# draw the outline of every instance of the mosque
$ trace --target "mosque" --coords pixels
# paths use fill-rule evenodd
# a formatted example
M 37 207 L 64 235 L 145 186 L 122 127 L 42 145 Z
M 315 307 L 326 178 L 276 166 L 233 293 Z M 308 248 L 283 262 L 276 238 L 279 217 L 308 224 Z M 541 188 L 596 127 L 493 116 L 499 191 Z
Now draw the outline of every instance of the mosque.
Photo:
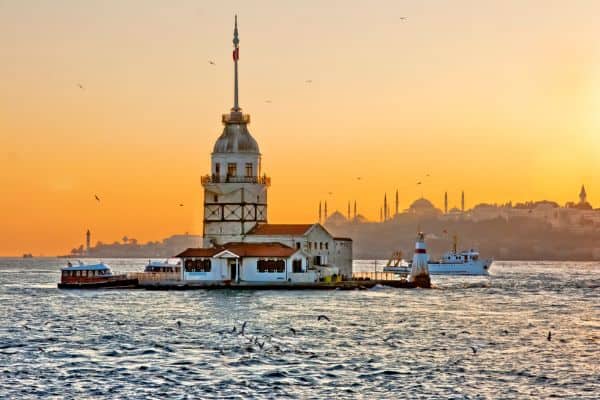
M 249 131 L 250 116 L 242 112 L 239 101 L 238 68 L 239 54 L 239 38 L 236 16 L 233 41 L 234 83 L 234 96 L 233 107 L 228 114 L 222 115 L 223 132 L 215 143 L 211 156 L 211 172 L 201 178 L 204 193 L 203 248 L 189 248 L 177 256 L 183 260 L 182 277 L 183 281 L 233 284 L 278 283 L 300 283 L 315 282 L 326 278 L 341 279 L 350 279 L 352 275 L 352 239 L 333 237 L 320 223 L 308 224 L 268 224 L 268 204 L 267 195 L 271 180 L 262 170 L 262 159 L 258 144 Z

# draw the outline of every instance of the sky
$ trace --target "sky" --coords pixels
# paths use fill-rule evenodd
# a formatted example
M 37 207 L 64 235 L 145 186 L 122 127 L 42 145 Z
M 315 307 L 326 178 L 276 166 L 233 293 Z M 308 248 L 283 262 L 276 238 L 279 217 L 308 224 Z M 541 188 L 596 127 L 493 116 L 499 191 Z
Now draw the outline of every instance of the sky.
M 448 191 L 450 206 L 460 205 L 460 191 L 465 190 L 466 205 L 548 199 L 562 203 L 575 200 L 583 183 L 593 207 L 600 207 L 600 35 L 599 1 L 372 0 L 368 1 L 154 1 L 0 0 L 0 207 L 0 256 L 64 254 L 83 243 L 86 229 L 92 230 L 92 241 L 112 242 L 126 235 L 141 242 L 159 240 L 172 234 L 202 232 L 202 189 L 199 177 L 210 172 L 210 152 L 222 129 L 219 117 L 230 110 L 233 100 L 232 28 L 234 15 L 238 13 L 240 40 L 240 105 L 253 118 L 249 129 L 260 145 L 263 170 L 273 179 L 269 192 L 269 223 L 316 222 L 319 201 L 327 200 L 329 211 L 345 211 L 349 201 L 357 201 L 359 213 L 376 221 L 385 192 L 390 199 L 398 189 L 401 209 L 423 195 L 442 208 L 444 191 Z

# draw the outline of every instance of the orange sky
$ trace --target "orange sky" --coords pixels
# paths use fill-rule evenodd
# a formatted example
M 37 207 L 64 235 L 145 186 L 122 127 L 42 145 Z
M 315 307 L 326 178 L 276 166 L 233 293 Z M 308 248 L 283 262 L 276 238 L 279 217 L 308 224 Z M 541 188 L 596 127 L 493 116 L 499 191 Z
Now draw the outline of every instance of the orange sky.
M 444 190 L 449 190 L 450 206 L 459 204 L 460 190 L 465 189 L 468 208 L 476 203 L 552 199 L 562 203 L 576 199 L 581 184 L 585 182 L 591 204 L 600 208 L 600 23 L 600 3 L 596 1 L 362 1 L 257 1 L 253 2 L 145 1 L 65 1 L 29 2 L 0 0 L 0 185 L 0 255 L 61 254 L 82 243 L 86 228 L 93 231 L 93 241 L 113 242 L 125 235 L 142 241 L 157 240 L 174 233 L 201 232 L 202 194 L 199 177 L 208 172 L 211 147 L 221 131 L 220 116 L 232 106 L 232 75 L 231 46 L 233 13 L 240 14 L 240 104 L 252 117 L 250 128 L 263 153 L 263 168 L 273 179 L 269 194 L 270 222 L 314 222 L 319 200 L 328 200 L 330 211 L 346 209 L 347 201 L 357 199 L 360 213 L 377 220 L 384 191 L 390 196 L 399 188 L 402 209 L 422 193 L 441 208 Z

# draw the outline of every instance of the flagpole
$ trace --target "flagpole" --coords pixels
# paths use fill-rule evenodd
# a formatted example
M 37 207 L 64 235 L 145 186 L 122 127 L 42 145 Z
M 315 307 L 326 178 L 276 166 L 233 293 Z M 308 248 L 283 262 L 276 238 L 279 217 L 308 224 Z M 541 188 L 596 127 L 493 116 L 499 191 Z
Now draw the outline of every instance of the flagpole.
M 234 64 L 234 104 L 233 111 L 240 111 L 239 105 L 238 86 L 238 67 L 239 49 L 238 45 L 239 45 L 238 31 L 237 24 L 237 15 L 235 15 L 234 36 L 233 40 L 234 48 L 233 54 Z

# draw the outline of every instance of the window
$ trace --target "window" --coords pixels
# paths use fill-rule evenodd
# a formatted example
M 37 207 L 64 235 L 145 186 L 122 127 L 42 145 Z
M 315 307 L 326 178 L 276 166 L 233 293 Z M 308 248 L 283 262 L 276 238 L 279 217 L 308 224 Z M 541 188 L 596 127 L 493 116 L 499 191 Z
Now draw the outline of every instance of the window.
M 213 201 L 216 202 L 218 202 L 218 195 L 214 195 L 213 197 Z
M 325 249 L 328 250 L 328 242 L 325 242 Z
M 285 272 L 285 261 L 283 260 L 280 260 L 276 261 L 276 270 L 278 273 L 282 273 Z
M 300 249 L 301 247 L 301 243 L 300 242 L 296 242 L 296 249 Z
M 303 272 L 302 269 L 302 260 L 300 259 L 294 259 L 292 262 L 292 272 L 295 273 L 299 273 Z
M 237 165 L 234 163 L 228 163 L 228 167 L 227 174 L 229 177 L 235 177 L 237 174 Z
M 215 175 L 219 176 L 220 174 L 220 163 L 216 163 L 215 166 Z
M 323 242 L 321 242 L 319 243 L 320 247 L 320 250 L 323 250 Z
M 252 163 L 246 163 L 245 166 L 245 173 L 246 177 L 252 177 L 253 175 L 253 167 Z
M 257 270 L 258 272 L 263 273 L 267 271 L 266 261 L 264 260 L 258 260 L 257 265 Z
M 314 256 L 313 260 L 314 265 L 322 265 L 321 262 L 321 256 L 317 255 L 318 256 Z
M 188 272 L 210 272 L 211 270 L 211 260 L 209 259 L 203 259 L 191 260 L 189 259 L 185 261 L 185 271 Z

